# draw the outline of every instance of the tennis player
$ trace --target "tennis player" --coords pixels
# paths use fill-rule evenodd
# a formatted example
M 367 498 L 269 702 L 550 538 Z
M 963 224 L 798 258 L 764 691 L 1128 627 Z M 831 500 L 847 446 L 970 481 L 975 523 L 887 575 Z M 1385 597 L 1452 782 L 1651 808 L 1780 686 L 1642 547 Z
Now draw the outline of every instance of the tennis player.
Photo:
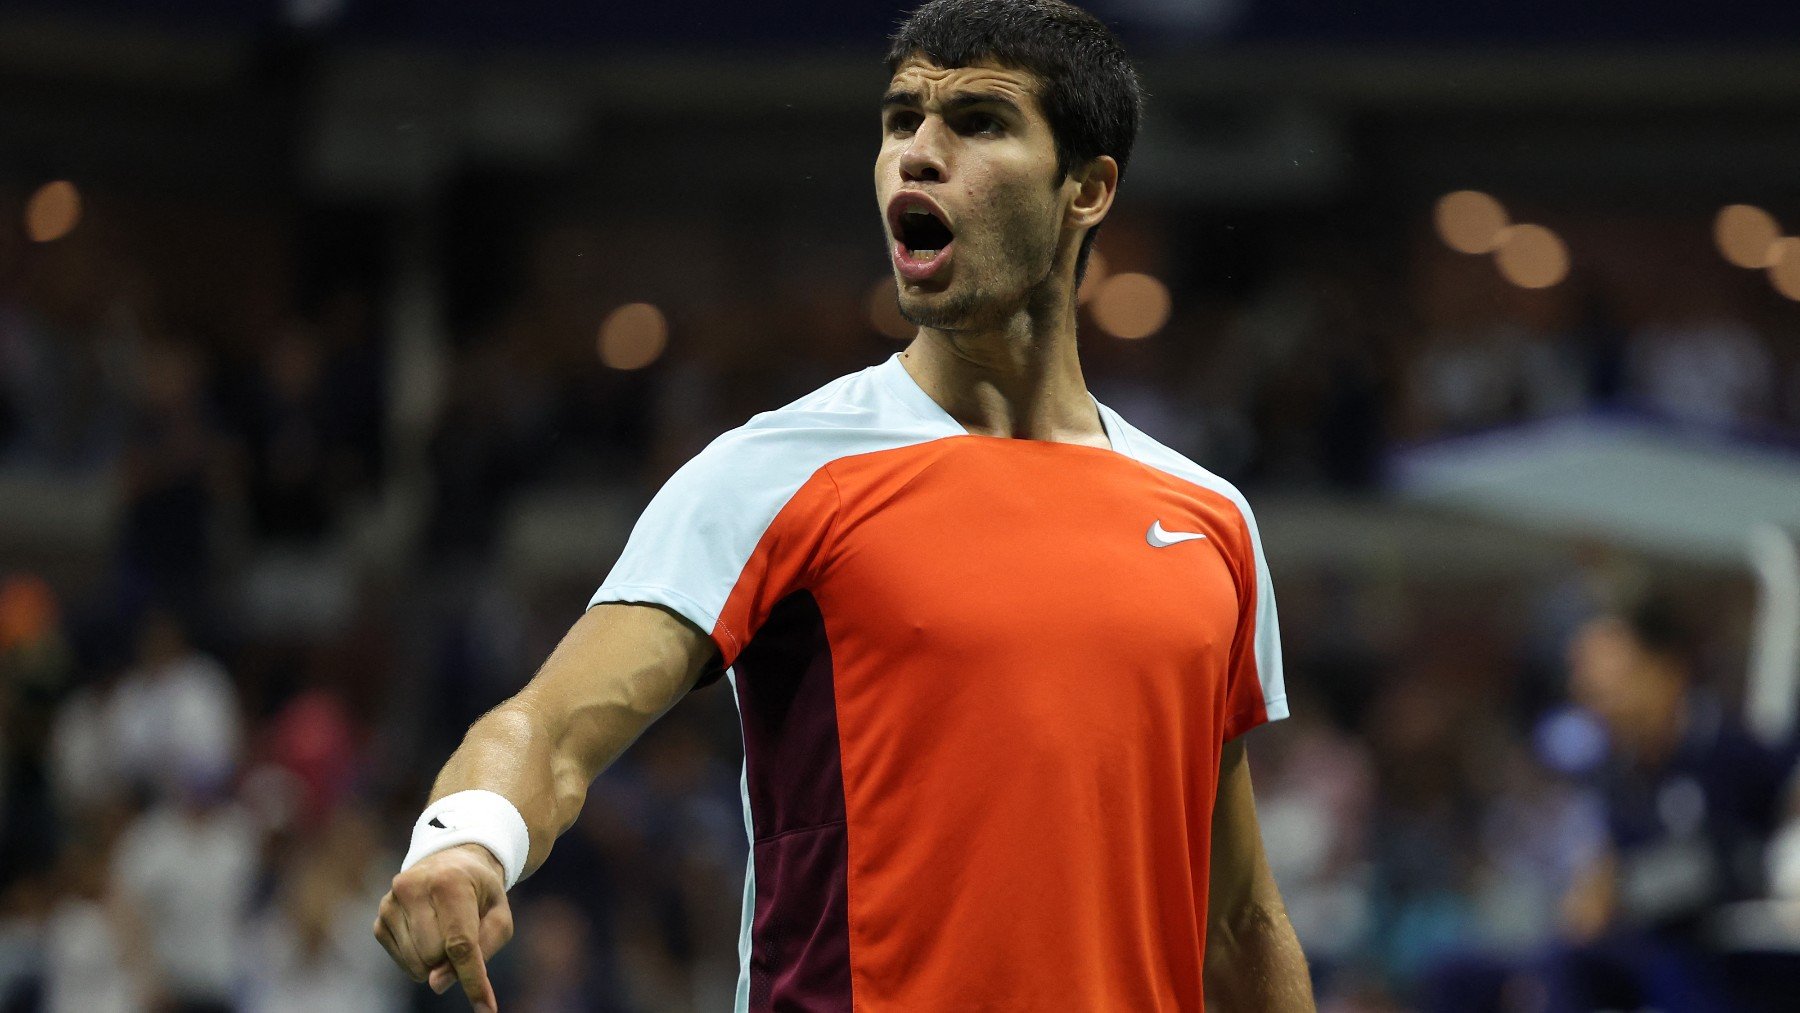
M 1253 515 L 1235 488 L 1139 431 L 1087 392 L 1077 354 L 1076 289 L 1096 229 L 1109 213 L 1139 125 L 1140 85 L 1119 43 L 1097 19 L 1059 0 L 930 0 L 893 37 L 874 178 L 903 313 L 919 330 L 905 351 L 725 433 L 676 473 L 648 506 L 590 606 L 524 690 L 476 722 L 441 773 L 374 930 L 399 965 L 441 991 L 458 982 L 477 1010 L 498 1009 L 484 963 L 513 933 L 505 891 L 548 857 L 554 840 L 575 821 L 590 782 L 687 691 L 725 675 L 737 696 L 746 754 L 743 788 L 749 839 L 737 1011 L 979 1011 L 1062 1013 L 1312 1009 L 1306 965 L 1262 853 L 1242 735 L 1286 712 L 1274 601 Z

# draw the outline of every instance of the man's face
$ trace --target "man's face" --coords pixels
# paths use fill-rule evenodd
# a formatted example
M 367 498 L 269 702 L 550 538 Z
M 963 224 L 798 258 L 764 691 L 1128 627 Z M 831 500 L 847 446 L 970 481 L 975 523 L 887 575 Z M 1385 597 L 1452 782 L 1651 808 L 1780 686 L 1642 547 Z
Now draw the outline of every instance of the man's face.
M 1609 616 L 1590 621 L 1577 632 L 1568 651 L 1571 698 L 1598 716 L 1616 734 L 1635 736 L 1651 728 L 1665 715 L 1668 698 L 1681 692 L 1681 681 L 1668 664 L 1644 649 L 1624 623 Z
M 914 324 L 953 331 L 996 325 L 1018 311 L 1051 273 L 1072 185 L 1059 178 L 1053 136 L 1036 96 L 1037 80 L 1030 72 L 990 65 L 945 69 L 916 56 L 897 69 L 883 99 L 881 148 L 875 166 L 875 183 L 898 285 L 902 313 Z

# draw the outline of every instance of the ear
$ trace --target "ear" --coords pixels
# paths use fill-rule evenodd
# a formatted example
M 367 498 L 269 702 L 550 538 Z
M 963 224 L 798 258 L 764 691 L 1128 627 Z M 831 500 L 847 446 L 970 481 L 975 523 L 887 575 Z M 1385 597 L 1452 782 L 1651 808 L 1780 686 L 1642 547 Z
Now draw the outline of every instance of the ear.
M 1074 195 L 1066 216 L 1066 224 L 1074 230 L 1087 229 L 1099 224 L 1107 215 L 1115 196 L 1119 178 L 1119 165 L 1111 156 L 1101 155 L 1091 160 L 1084 166 L 1072 172 L 1066 184 L 1074 186 Z

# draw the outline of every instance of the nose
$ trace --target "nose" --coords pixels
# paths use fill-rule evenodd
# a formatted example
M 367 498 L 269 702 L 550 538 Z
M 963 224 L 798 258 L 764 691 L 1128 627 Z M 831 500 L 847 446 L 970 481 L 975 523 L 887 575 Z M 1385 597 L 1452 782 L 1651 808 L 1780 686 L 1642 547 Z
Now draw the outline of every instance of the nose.
M 944 153 L 945 127 L 941 120 L 934 116 L 928 116 L 921 122 L 901 155 L 900 166 L 903 181 L 910 182 L 930 181 L 943 182 L 947 177 L 947 164 Z

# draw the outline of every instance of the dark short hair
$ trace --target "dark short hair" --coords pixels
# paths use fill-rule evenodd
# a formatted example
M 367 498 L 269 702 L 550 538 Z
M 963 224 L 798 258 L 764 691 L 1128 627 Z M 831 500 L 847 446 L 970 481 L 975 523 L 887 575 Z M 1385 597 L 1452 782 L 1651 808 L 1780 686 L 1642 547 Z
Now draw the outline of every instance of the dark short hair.
M 960 68 L 986 61 L 1030 72 L 1042 82 L 1038 97 L 1050 126 L 1057 155 L 1059 179 L 1066 179 L 1072 170 L 1104 154 L 1117 161 L 1122 177 L 1139 129 L 1144 95 L 1136 72 L 1118 39 L 1098 18 L 1062 0 L 927 0 L 908 17 L 891 39 L 886 62 L 891 75 L 909 58 L 919 54 L 942 68 Z M 1085 236 L 1078 256 L 1076 278 L 1081 278 L 1098 226 Z
M 1675 663 L 1684 671 L 1693 669 L 1699 659 L 1699 643 L 1696 631 L 1677 601 L 1665 589 L 1649 588 L 1627 596 L 1617 604 L 1616 612 L 1642 650 Z

